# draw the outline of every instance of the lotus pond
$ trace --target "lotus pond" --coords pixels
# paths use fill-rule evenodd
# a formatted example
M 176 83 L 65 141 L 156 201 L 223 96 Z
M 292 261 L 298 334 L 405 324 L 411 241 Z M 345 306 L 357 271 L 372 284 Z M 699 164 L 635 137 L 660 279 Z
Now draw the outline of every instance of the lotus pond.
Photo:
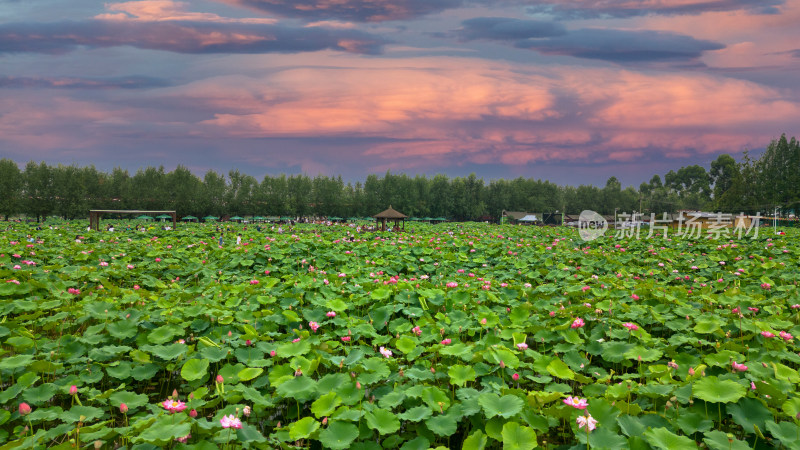
M 532 448 L 800 448 L 798 349 L 800 310 L 797 232 L 776 236 L 768 229 L 755 239 L 618 239 L 610 235 L 586 244 L 572 229 L 463 224 L 418 225 L 404 234 L 356 233 L 349 226 L 297 226 L 287 233 L 235 226 L 220 245 L 216 225 L 183 224 L 176 230 L 85 232 L 86 223 L 65 224 L 35 232 L 23 224 L 11 224 L 0 239 L 0 448 L 329 448 L 333 449 Z

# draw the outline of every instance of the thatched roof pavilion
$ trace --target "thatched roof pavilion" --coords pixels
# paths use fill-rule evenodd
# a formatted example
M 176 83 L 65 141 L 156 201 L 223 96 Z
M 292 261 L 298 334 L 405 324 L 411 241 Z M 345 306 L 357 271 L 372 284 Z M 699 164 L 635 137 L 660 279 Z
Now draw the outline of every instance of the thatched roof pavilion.
M 373 216 L 376 220 L 376 224 L 378 228 L 382 231 L 386 231 L 386 221 L 394 221 L 394 230 L 398 231 L 402 229 L 404 232 L 404 221 L 408 216 L 399 212 L 395 210 L 389 205 L 389 208 Z

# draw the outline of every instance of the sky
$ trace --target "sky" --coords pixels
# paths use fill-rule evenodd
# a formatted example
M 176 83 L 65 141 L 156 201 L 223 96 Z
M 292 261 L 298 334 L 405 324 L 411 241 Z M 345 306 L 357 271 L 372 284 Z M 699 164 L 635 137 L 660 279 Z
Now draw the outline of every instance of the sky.
M 485 180 L 519 177 L 545 179 L 560 184 L 604 184 L 611 175 L 631 186 L 685 165 L 707 165 L 722 152 L 739 158 L 745 150 L 756 153 L 782 134 L 800 135 L 800 0 L 221 0 L 100 2 L 95 0 L 0 0 L 0 159 L 94 166 L 103 171 L 163 166 L 167 172 L 182 164 L 200 177 L 210 169 L 224 174 L 233 169 L 255 176 L 290 174 L 341 176 L 348 181 L 362 181 L 370 174 L 397 173 L 458 176 L 474 173 Z

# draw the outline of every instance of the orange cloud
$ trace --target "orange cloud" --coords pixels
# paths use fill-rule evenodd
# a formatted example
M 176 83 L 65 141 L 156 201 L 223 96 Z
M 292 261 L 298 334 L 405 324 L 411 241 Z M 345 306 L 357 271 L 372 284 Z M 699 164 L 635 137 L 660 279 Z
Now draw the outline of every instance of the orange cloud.
M 169 0 L 141 0 L 116 3 L 109 3 L 104 6 L 110 12 L 95 16 L 96 19 L 109 20 L 169 21 L 215 22 L 226 23 L 249 23 L 272 24 L 276 23 L 276 19 L 262 18 L 249 18 L 241 19 L 225 18 L 213 13 L 203 13 L 187 11 L 189 3 Z

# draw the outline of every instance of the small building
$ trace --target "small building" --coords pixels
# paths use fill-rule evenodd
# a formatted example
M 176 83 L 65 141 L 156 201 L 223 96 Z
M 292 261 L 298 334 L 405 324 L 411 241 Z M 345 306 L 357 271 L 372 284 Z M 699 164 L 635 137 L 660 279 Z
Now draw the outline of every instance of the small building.
M 382 231 L 386 231 L 386 224 L 388 220 L 394 222 L 393 231 L 404 231 L 404 225 L 405 219 L 409 217 L 393 209 L 390 204 L 389 208 L 373 216 L 376 220 L 376 227 Z

